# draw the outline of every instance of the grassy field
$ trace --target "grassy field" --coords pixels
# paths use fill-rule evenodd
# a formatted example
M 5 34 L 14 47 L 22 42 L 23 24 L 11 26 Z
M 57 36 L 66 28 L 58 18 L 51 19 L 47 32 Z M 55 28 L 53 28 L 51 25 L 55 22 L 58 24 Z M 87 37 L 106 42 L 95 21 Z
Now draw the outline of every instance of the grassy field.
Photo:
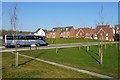
M 91 39 L 87 39 L 83 38 L 85 39 L 81 38 L 49 38 L 45 40 L 47 41 L 46 42 L 49 44 L 58 44 L 71 43 L 75 43 L 88 42 L 86 41 L 92 42 L 96 42 L 100 40 Z
M 103 64 L 101 65 L 99 64 L 98 47 L 99 46 L 90 46 L 90 51 L 86 52 L 86 47 L 80 47 L 80 51 L 78 48 L 79 47 L 68 48 L 64 48 L 58 49 L 58 53 L 55 53 L 55 49 L 41 50 L 24 51 L 20 52 L 19 53 L 31 56 L 36 57 L 43 59 L 48 60 L 59 63 L 74 67 L 77 67 L 78 68 L 87 70 L 92 71 L 99 73 L 108 75 L 114 77 L 118 77 L 118 49 L 119 48 L 115 47 L 115 43 L 114 45 L 110 46 L 112 45 L 107 45 L 105 50 L 105 47 L 104 46 L 103 53 Z
M 20 58 L 19 61 L 19 66 L 17 67 L 15 67 L 15 55 L 13 54 L 7 53 L 3 53 L 3 66 L 2 71 L 3 69 L 2 73 L 3 71 L 2 76 L 4 78 L 96 78 L 96 77 L 86 74 L 80 73 L 67 69 L 59 67 L 58 67 L 44 63 L 40 62 L 30 59 L 22 57 L 18 57 Z
M 100 46 L 90 46 L 90 51 L 86 52 L 86 47 L 80 47 L 80 50 L 78 47 L 68 48 L 62 48 L 58 49 L 58 53 L 55 53 L 55 49 L 39 50 L 35 50 L 21 51 L 18 53 L 40 58 L 46 60 L 47 60 L 63 64 L 65 65 L 74 67 L 87 70 L 92 71 L 103 74 L 113 77 L 118 77 L 118 49 L 115 44 L 113 45 L 107 45 L 105 50 L 105 46 L 103 46 L 103 65 L 99 64 L 98 47 Z M 93 76 L 88 75 L 76 72 L 62 68 L 50 65 L 40 62 L 39 62 L 22 57 L 19 57 L 19 67 L 14 67 L 14 54 L 7 53 L 3 53 L 3 76 L 4 78 L 15 77 L 22 77 L 29 78 L 27 77 L 38 78 L 58 78 L 87 78 L 92 77 L 93 79 Z M 49 75 L 50 74 L 52 75 Z

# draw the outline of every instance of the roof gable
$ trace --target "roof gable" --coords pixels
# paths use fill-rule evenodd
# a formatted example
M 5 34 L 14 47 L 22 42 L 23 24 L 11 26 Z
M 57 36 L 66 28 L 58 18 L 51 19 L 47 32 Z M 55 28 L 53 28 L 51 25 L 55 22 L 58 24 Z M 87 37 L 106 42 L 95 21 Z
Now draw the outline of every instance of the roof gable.
M 101 31 L 105 33 L 105 32 L 102 28 L 96 33 L 99 34 L 100 32 Z
M 99 32 L 102 27 L 102 31 L 103 29 L 105 33 L 109 33 L 110 31 L 110 26 L 108 25 L 98 25 L 96 29 L 95 28 L 94 33 L 99 33 Z
M 83 28 L 80 28 L 78 29 L 76 34 L 78 34 L 81 30 L 84 34 L 84 31 L 81 29 Z
M 42 28 L 38 28 L 35 32 L 36 33 Z

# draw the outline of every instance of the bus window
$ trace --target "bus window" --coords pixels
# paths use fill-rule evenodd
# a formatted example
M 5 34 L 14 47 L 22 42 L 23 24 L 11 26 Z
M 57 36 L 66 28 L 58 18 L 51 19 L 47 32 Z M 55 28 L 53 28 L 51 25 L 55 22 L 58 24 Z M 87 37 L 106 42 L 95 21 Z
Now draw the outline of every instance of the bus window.
M 13 40 L 13 36 L 7 36 L 7 40 Z
M 34 40 L 37 40 L 39 38 L 36 36 L 32 36 L 33 41 Z
M 26 36 L 26 40 L 31 40 L 32 38 L 32 36 Z
M 32 39 L 35 40 L 41 39 L 41 37 L 39 36 L 32 36 Z
M 27 38 L 24 36 L 18 36 L 18 39 L 21 40 L 25 40 Z

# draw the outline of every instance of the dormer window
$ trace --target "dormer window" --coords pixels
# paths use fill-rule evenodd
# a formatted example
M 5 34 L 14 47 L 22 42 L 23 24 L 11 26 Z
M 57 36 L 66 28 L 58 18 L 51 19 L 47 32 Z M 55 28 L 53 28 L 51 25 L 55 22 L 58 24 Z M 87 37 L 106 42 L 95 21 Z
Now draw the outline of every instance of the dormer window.
M 52 31 L 55 31 L 55 29 L 52 29 Z
M 68 28 L 66 28 L 66 31 L 68 31 Z

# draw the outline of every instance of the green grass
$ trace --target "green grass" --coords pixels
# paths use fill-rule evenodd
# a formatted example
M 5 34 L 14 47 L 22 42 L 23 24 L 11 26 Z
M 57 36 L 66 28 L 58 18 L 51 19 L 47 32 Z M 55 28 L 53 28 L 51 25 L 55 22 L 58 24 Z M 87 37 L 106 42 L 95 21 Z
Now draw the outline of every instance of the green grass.
M 78 68 L 87 70 L 92 71 L 99 73 L 108 75 L 114 77 L 118 77 L 118 48 L 115 47 L 115 43 L 114 45 L 110 46 L 112 45 L 107 45 L 106 50 L 103 45 L 103 49 L 104 47 L 103 52 L 103 65 L 99 64 L 98 47 L 100 46 L 90 46 L 90 51 L 86 52 L 86 47 L 80 47 L 80 51 L 78 48 L 79 47 L 68 48 L 64 48 L 58 49 L 58 53 L 55 53 L 55 49 L 39 50 L 23 51 L 19 52 L 19 53 L 35 57 L 43 59 L 48 60 L 59 63 L 64 64 L 70 66 L 76 67 Z
M 40 62 L 30 59 L 23 57 L 19 57 L 19 66 L 17 67 L 15 67 L 15 55 L 10 53 L 3 53 L 3 62 L 2 67 L 3 65 L 2 70 L 2 77 L 5 78 L 98 78 L 87 74 L 80 73 L 67 69 L 59 67 L 58 67 L 44 63 Z
M 45 40 L 47 41 L 46 42 L 49 44 L 58 44 L 71 43 L 75 43 L 88 42 L 86 41 L 92 42 L 96 42 L 100 40 L 91 39 L 87 39 L 83 38 L 85 39 L 81 38 L 49 38 Z

